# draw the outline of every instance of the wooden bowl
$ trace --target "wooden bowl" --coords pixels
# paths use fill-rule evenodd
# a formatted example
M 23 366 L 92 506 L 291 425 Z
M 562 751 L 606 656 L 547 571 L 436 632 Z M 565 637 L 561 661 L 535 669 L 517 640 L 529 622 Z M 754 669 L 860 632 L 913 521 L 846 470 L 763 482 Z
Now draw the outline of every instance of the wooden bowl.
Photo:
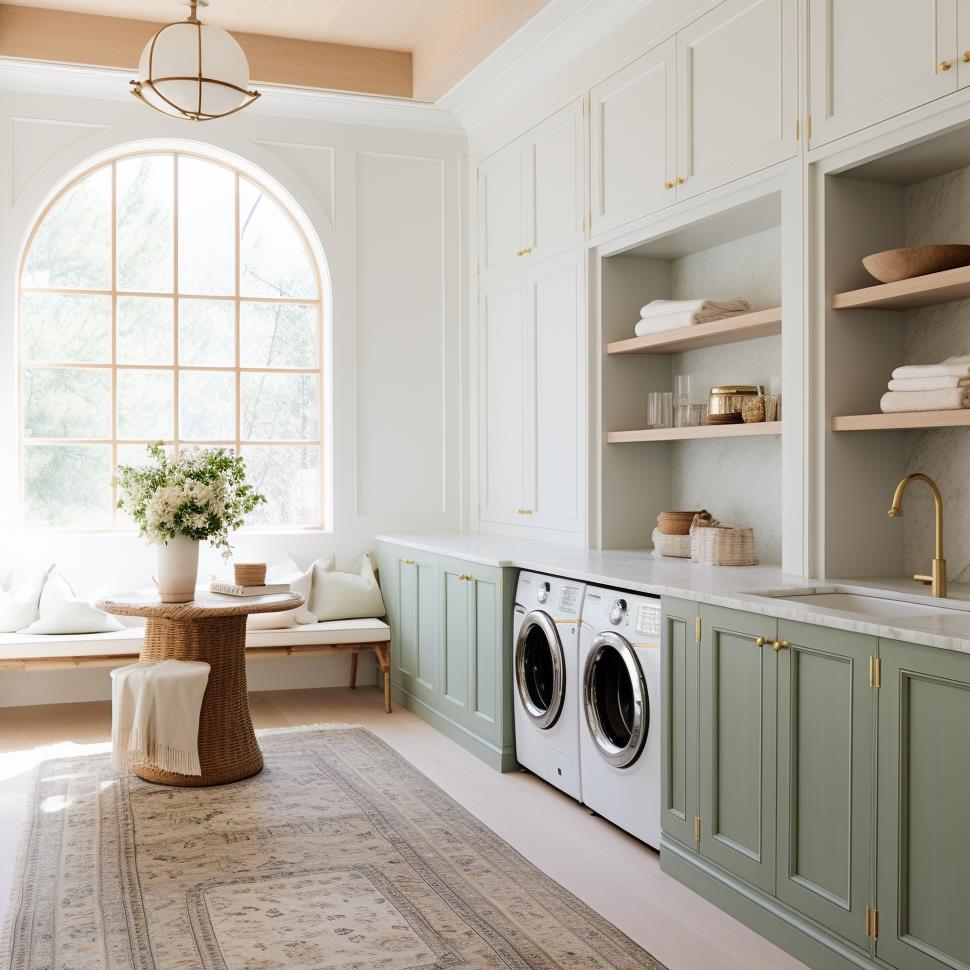
M 697 511 L 667 511 L 659 513 L 657 520 L 659 533 L 663 535 L 688 535 L 692 523 Z
M 862 261 L 865 268 L 874 278 L 884 283 L 889 283 L 946 270 L 970 264 L 970 245 L 954 244 L 946 244 L 899 248 L 875 253 L 864 257 Z

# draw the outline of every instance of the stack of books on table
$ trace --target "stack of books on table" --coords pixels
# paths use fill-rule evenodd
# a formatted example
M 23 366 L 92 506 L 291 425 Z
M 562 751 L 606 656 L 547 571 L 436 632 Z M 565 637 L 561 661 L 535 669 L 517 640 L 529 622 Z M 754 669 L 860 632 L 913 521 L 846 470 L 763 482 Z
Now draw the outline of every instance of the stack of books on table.
M 210 584 L 210 592 L 225 595 L 241 597 L 248 597 L 279 593 L 290 593 L 290 583 L 275 583 L 256 586 L 244 586 L 228 581 L 219 581 L 213 580 Z

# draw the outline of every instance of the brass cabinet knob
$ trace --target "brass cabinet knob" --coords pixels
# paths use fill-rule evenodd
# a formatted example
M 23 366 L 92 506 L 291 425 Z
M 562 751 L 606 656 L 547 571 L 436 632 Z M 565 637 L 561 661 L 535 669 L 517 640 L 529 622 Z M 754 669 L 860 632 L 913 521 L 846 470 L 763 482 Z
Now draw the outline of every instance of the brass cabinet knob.
M 775 652 L 778 652 L 789 648 L 789 642 L 782 640 L 777 640 L 773 642 L 772 647 Z
M 760 648 L 767 644 L 767 643 L 772 642 L 766 637 L 760 636 L 755 641 L 756 645 Z
M 680 177 L 678 176 L 676 180 L 676 184 L 678 185 L 682 185 L 686 182 L 686 178 L 684 177 Z
M 518 257 L 522 256 L 524 254 L 524 250 L 523 249 L 519 249 L 518 251 L 517 249 L 516 256 Z
M 415 561 L 411 559 L 406 559 L 404 560 L 403 561 L 404 565 L 411 566 L 415 564 Z
M 951 61 L 945 59 L 940 61 L 939 65 L 939 69 L 943 71 L 947 71 L 951 69 L 952 65 Z
M 970 49 L 963 52 L 961 57 L 962 61 L 966 63 L 970 63 Z
M 532 247 L 527 247 L 522 250 L 522 255 L 525 255 L 530 254 L 534 251 Z
M 670 190 L 674 188 L 675 183 L 671 181 L 668 181 L 664 183 L 664 189 L 666 190 Z

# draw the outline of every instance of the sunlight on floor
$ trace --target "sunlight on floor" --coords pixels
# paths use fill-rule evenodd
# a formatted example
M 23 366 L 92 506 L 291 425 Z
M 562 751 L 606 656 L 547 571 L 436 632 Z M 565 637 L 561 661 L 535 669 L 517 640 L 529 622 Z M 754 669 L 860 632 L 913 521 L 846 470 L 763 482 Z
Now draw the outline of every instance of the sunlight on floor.
M 7 780 L 26 773 L 34 769 L 40 762 L 56 758 L 75 757 L 108 752 L 112 749 L 110 742 L 83 744 L 67 741 L 63 741 L 48 745 L 0 754 L 0 781 Z M 45 808 L 45 811 L 54 810 Z

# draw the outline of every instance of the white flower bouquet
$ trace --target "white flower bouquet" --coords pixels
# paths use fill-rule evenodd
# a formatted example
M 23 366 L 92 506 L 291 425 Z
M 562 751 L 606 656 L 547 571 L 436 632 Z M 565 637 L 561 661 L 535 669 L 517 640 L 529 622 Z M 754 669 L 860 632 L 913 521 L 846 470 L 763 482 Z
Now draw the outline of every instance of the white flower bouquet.
M 168 457 L 160 444 L 147 446 L 153 461 L 143 466 L 119 466 L 117 479 L 120 493 L 118 507 L 126 511 L 138 525 L 140 536 L 152 544 L 166 544 L 169 540 L 184 536 L 196 541 L 207 540 L 228 559 L 232 553 L 228 535 L 243 525 L 245 517 L 267 499 L 246 482 L 246 472 L 243 458 L 224 448 L 205 449 L 193 448 L 183 450 L 175 457 Z

